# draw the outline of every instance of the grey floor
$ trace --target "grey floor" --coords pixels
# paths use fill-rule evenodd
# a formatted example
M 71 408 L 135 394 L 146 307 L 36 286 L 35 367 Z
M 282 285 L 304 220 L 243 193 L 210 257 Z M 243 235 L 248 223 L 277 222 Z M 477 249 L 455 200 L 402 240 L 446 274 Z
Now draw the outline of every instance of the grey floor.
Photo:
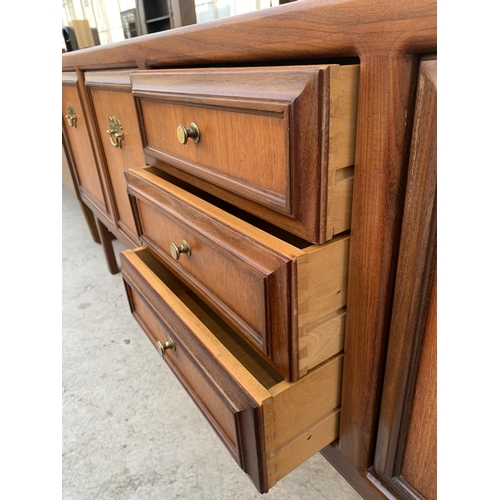
M 241 471 L 130 314 L 120 273 L 114 276 L 108 272 L 101 247 L 92 240 L 76 199 L 63 186 L 62 247 L 62 314 L 63 354 L 62 423 L 63 427 L 62 496 L 65 500 L 148 499 L 219 499 L 318 500 L 331 499 L 354 500 L 361 498 L 321 455 L 317 454 L 282 480 L 264 498 L 257 492 L 245 474 Z M 125 248 L 115 240 L 116 254 Z

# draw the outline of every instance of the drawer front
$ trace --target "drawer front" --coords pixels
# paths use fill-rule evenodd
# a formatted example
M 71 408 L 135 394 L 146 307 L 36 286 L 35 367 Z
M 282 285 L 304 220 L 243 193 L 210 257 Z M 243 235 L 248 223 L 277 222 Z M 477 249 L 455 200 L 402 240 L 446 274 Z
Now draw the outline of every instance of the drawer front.
M 161 354 L 212 426 L 238 464 L 248 475 L 260 492 L 264 492 L 308 458 L 338 437 L 338 429 L 342 357 L 336 357 L 326 362 L 298 382 L 290 383 L 283 381 L 275 371 L 265 363 L 205 305 L 164 267 L 146 248 L 122 251 L 122 273 L 132 312 L 153 343 L 172 341 L 174 348 L 164 350 Z
M 147 151 L 155 156 L 175 162 L 181 162 L 184 169 L 208 181 L 274 209 L 289 214 L 291 209 L 289 186 L 290 182 L 289 138 L 287 133 L 289 125 L 288 110 L 286 105 L 268 114 L 253 114 L 239 110 L 197 107 L 187 104 L 142 100 L 141 110 L 147 141 Z M 190 139 L 185 145 L 179 142 L 176 131 L 179 124 L 183 124 L 189 129 L 191 121 L 197 124 L 201 139 L 197 144 Z M 259 164 L 266 168 L 258 168 Z
M 98 170 L 95 160 L 81 103 L 76 85 L 76 73 L 72 79 L 67 75 L 63 75 L 62 98 L 63 127 L 71 152 L 72 158 L 74 162 L 78 183 L 83 196 L 102 211 L 107 213 L 105 206 L 105 200 Z
M 134 100 L 131 93 L 130 72 L 119 71 L 115 72 L 86 72 L 86 85 L 88 89 L 90 101 L 93 108 L 96 125 L 101 142 L 105 166 L 114 197 L 117 224 L 120 230 L 137 246 L 139 242 L 127 192 L 124 171 L 130 168 L 137 168 L 144 164 L 144 157 L 142 149 L 142 143 Z
M 303 243 L 307 247 L 300 248 L 259 229 L 156 175 L 154 169 L 147 168 L 125 172 L 141 240 L 178 276 L 196 293 L 213 308 L 255 349 L 262 355 L 288 380 L 296 380 L 318 364 L 343 349 L 343 310 L 346 298 L 347 278 L 348 236 L 339 236 L 320 246 L 311 246 L 306 242 L 295 238 L 295 244 Z M 187 244 L 190 252 L 171 255 L 171 244 L 178 248 Z
M 350 194 L 352 190 L 352 169 L 337 173 L 353 164 L 356 114 L 358 68 L 354 66 L 325 66 L 243 69 L 136 72 L 131 77 L 134 95 L 137 99 L 146 154 L 159 161 L 158 168 L 177 170 L 175 174 L 191 182 L 199 182 L 202 188 L 294 233 L 312 242 L 323 242 L 350 227 Z

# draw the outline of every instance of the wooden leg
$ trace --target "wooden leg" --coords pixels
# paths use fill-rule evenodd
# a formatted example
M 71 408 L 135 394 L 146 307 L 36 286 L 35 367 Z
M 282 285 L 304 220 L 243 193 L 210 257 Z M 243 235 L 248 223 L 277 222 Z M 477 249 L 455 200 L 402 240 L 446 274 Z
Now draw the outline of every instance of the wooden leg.
M 111 274 L 116 274 L 120 272 L 117 262 L 112 242 L 113 237 L 105 225 L 96 217 L 95 219 L 99 236 L 104 252 L 108 268 Z
M 85 219 L 93 240 L 94 242 L 98 243 L 102 242 L 100 240 L 99 233 L 97 227 L 96 220 L 92 211 L 85 203 L 79 200 L 80 205 Z

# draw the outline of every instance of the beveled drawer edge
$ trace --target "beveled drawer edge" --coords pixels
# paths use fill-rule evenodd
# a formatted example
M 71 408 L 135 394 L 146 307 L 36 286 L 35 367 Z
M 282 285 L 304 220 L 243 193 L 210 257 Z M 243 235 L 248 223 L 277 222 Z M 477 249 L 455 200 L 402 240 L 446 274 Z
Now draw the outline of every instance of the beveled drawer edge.
M 62 83 L 68 85 L 76 85 L 76 84 L 78 80 L 78 76 L 76 72 L 74 71 L 69 71 L 65 72 L 62 72 Z
M 174 195 L 181 203 L 188 204 L 211 219 L 223 224 L 229 229 L 238 233 L 244 232 L 247 236 L 277 255 L 285 256 L 289 259 L 293 259 L 305 254 L 302 250 L 264 231 L 213 205 L 165 180 L 142 168 L 130 169 L 125 172 L 126 177 L 134 177 L 143 182 L 153 185 L 168 195 Z M 156 199 L 149 197 L 147 198 L 154 204 Z M 227 250 L 232 250 L 229 246 Z
M 290 100 L 284 99 L 279 99 L 267 100 L 260 98 L 248 98 L 233 96 L 221 96 L 205 95 L 201 96 L 190 94 L 184 94 L 177 92 L 161 90 L 140 90 L 133 86 L 132 91 L 135 98 L 140 101 L 147 100 L 163 103 L 174 104 L 180 104 L 184 106 L 217 109 L 223 111 L 261 115 L 283 117 L 290 104 Z M 131 77 L 131 82 L 136 80 Z
M 260 204 L 286 216 L 291 216 L 291 201 L 289 192 L 284 195 L 248 182 L 244 182 L 189 161 L 146 144 L 144 148 L 144 153 L 183 171 L 188 174 L 233 193 L 245 197 L 245 193 L 253 195 L 251 199 Z M 287 177 L 290 178 L 290 168 L 287 172 Z
M 85 82 L 85 86 L 100 87 L 106 88 L 111 87 L 126 87 L 129 91 L 131 88 L 130 74 L 135 70 L 116 70 L 114 71 L 86 71 L 84 74 Z
M 163 95 L 183 99 L 187 97 L 198 105 L 202 99 L 232 100 L 246 102 L 259 102 L 266 103 L 264 109 L 273 110 L 274 106 L 278 106 L 277 110 L 282 110 L 285 104 L 291 103 L 297 94 L 309 84 L 311 78 L 317 78 L 317 73 L 327 71 L 329 64 L 322 65 L 272 66 L 225 68 L 226 67 L 212 69 L 202 68 L 148 70 L 136 71 L 131 77 L 134 95 L 157 98 Z M 282 87 L 275 79 L 278 74 L 287 78 L 290 89 L 284 93 Z M 260 78 L 257 96 L 254 83 L 249 81 L 249 77 Z M 230 90 L 223 90 L 220 84 L 221 78 L 230 85 Z M 291 74 L 296 78 L 292 82 L 290 79 Z M 203 90 L 195 92 L 194 87 Z M 193 75 L 199 79 L 194 80 Z M 168 84 L 164 83 L 168 78 Z

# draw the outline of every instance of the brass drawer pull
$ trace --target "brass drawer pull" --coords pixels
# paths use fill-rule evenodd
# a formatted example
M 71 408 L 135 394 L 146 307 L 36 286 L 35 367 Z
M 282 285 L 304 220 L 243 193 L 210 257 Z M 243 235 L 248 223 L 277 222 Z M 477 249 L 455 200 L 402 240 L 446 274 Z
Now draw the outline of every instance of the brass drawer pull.
M 158 340 L 156 344 L 156 348 L 161 357 L 163 357 L 165 353 L 166 350 L 170 349 L 175 350 L 175 344 L 172 339 L 168 338 L 164 344 L 160 341 Z
M 109 119 L 109 123 L 110 129 L 106 131 L 109 136 L 110 134 L 110 140 L 113 147 L 117 148 L 121 148 L 121 144 L 124 138 L 124 135 L 121 123 L 116 117 L 112 116 Z
M 178 139 L 181 144 L 185 144 L 188 142 L 188 138 L 191 138 L 195 143 L 199 142 L 200 138 L 200 132 L 198 127 L 195 122 L 191 122 L 189 130 L 187 129 L 181 124 L 178 125 L 177 130 L 177 135 Z
M 191 254 L 191 250 L 189 245 L 186 240 L 182 240 L 180 247 L 173 243 L 172 242 L 170 246 L 170 250 L 172 257 L 176 260 L 180 259 L 179 258 L 181 253 L 185 253 L 188 256 L 192 255 Z
M 76 112 L 74 107 L 70 104 L 68 104 L 66 109 L 67 113 L 65 116 L 67 120 L 70 127 L 72 127 L 76 128 L 77 118 Z

